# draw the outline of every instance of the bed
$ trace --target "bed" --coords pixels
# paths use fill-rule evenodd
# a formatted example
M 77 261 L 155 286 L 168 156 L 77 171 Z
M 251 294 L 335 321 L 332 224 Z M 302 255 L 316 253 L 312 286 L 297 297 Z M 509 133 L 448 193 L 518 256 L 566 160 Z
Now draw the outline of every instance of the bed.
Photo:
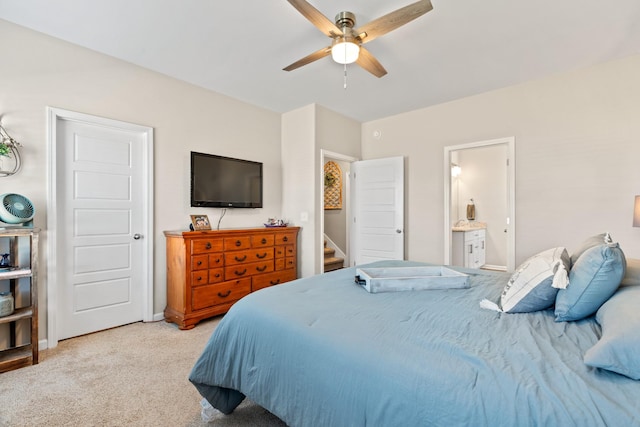
M 379 293 L 369 293 L 353 282 L 356 269 L 352 267 L 271 287 L 249 295 L 236 303 L 220 322 L 188 378 L 212 406 L 228 415 L 246 397 L 270 411 L 291 426 L 515 426 L 519 425 L 606 426 L 640 426 L 640 382 L 615 372 L 586 365 L 582 358 L 602 337 L 602 328 L 593 315 L 579 321 L 556 321 L 553 308 L 529 313 L 509 313 L 487 310 L 478 303 L 484 299 L 498 301 L 511 274 L 453 267 L 469 276 L 470 288 Z M 367 267 L 419 266 L 424 264 L 407 261 L 381 261 Z

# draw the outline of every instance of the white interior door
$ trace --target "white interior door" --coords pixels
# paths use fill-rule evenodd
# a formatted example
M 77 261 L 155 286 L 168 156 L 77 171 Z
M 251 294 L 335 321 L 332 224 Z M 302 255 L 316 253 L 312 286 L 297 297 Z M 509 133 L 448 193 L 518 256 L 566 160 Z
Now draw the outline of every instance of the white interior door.
M 141 130 L 122 128 L 86 121 L 56 119 L 56 127 L 56 255 L 57 339 L 63 339 L 146 319 L 145 310 L 150 302 L 147 294 L 149 279 L 149 246 L 148 201 L 146 150 L 149 133 Z
M 389 259 L 400 260 L 404 259 L 404 160 L 402 156 L 390 158 L 361 161 L 352 163 L 352 210 L 353 214 L 352 227 L 353 232 L 351 262 L 352 266 L 379 260 L 385 260 Z

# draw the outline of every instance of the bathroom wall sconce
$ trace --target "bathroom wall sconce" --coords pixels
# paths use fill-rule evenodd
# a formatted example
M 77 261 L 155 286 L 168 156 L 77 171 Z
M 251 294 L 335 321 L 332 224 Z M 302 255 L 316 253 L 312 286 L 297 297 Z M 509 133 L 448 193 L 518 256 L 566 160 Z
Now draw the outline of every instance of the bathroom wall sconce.
M 10 176 L 18 172 L 21 166 L 21 158 L 19 150 L 21 144 L 11 137 L 3 126 L 0 121 L 0 177 Z
M 640 196 L 636 195 L 635 198 L 634 210 L 633 219 L 633 227 L 640 227 Z
M 461 173 L 461 168 L 458 164 L 452 163 L 451 166 L 451 173 L 452 177 L 458 177 Z

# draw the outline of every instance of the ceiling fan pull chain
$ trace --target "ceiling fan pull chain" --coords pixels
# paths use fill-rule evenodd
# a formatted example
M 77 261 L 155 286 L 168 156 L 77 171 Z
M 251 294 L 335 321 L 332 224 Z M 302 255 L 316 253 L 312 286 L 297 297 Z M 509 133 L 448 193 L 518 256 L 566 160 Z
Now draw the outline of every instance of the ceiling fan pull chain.
M 346 91 L 347 88 L 347 64 L 344 64 L 344 81 L 343 86 Z

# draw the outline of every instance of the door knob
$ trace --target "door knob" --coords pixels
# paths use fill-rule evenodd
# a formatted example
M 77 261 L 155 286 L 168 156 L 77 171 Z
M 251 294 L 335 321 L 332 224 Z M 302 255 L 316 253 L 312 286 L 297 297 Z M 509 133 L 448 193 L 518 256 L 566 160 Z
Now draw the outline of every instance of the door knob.
M 396 233 L 400 234 L 401 232 L 402 234 L 402 230 L 400 229 L 396 229 Z
M 133 235 L 133 239 L 138 240 L 142 238 L 142 235 L 137 233 Z

